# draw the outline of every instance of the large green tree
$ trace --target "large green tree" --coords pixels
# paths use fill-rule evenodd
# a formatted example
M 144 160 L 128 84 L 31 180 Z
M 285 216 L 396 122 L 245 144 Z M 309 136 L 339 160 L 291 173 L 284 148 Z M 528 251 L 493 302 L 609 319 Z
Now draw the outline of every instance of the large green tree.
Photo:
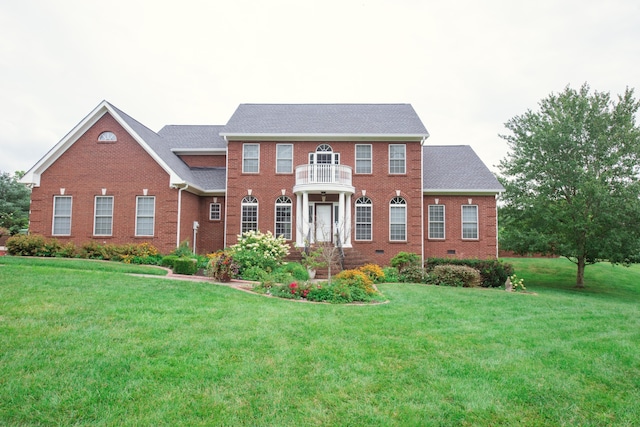
M 508 142 L 509 154 L 500 163 L 501 180 L 506 189 L 501 210 L 501 245 L 505 249 L 521 253 L 539 252 L 567 257 L 577 265 L 576 287 L 584 287 L 584 271 L 586 265 L 605 260 L 615 263 L 625 263 L 638 261 L 640 237 L 640 189 L 639 176 L 640 154 L 640 130 L 636 123 L 636 116 L 640 103 L 636 100 L 632 89 L 628 89 L 614 101 L 609 93 L 592 91 L 585 83 L 578 91 L 569 87 L 560 93 L 550 95 L 539 103 L 539 109 L 514 117 L 505 124 L 510 134 L 500 136 Z
M 24 175 L 24 172 L 16 172 L 12 175 L 7 172 L 0 172 L 0 227 L 8 229 L 13 234 L 17 233 L 19 230 L 28 226 L 28 222 L 30 199 L 30 190 L 24 185 L 17 181 Z

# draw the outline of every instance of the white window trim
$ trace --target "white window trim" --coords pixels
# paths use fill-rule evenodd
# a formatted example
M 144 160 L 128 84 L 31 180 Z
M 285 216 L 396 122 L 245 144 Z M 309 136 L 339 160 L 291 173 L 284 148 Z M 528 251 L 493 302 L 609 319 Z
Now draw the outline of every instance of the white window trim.
M 446 240 L 446 209 L 445 205 L 439 204 L 432 204 L 428 205 L 428 239 L 435 240 Z M 443 228 L 443 236 L 441 237 L 433 237 L 431 234 L 431 228 L 430 226 L 432 221 L 431 220 L 430 211 L 432 207 L 442 207 L 443 218 L 442 222 Z
M 289 235 L 282 235 L 287 240 L 293 240 L 293 204 L 291 198 L 287 196 L 282 196 L 277 199 L 274 208 L 274 234 L 278 238 L 277 231 L 278 218 L 277 215 L 277 207 L 289 207 L 290 211 L 289 220 L 288 225 L 289 223 Z M 286 197 L 289 201 L 288 203 L 278 202 L 282 197 Z M 280 223 L 286 224 L 286 222 L 282 222 Z
M 243 145 L 242 160 L 242 173 L 251 174 L 258 174 L 260 171 L 260 144 L 252 143 L 244 143 Z M 246 171 L 245 168 L 245 160 L 247 160 L 245 152 L 245 148 L 248 146 L 256 146 L 257 148 L 257 170 L 255 171 Z M 253 160 L 253 157 L 249 159 Z
M 135 224 L 135 237 L 155 237 L 155 220 L 156 216 L 155 203 L 156 199 L 155 196 L 136 196 L 136 201 Z M 138 229 L 138 218 L 142 217 L 147 218 L 149 216 L 143 216 L 139 215 L 139 201 L 144 198 L 153 198 L 153 205 L 154 211 L 153 209 L 152 233 L 143 235 L 139 234 Z
M 464 240 L 479 240 L 479 210 L 478 205 L 467 205 L 461 205 L 461 238 Z M 464 207 L 475 207 L 475 214 L 476 218 L 475 219 L 476 233 L 476 237 L 464 237 L 464 224 L 471 224 L 471 222 L 464 222 Z
M 113 236 L 113 223 L 114 201 L 114 196 L 95 196 L 94 201 L 94 213 L 93 236 Z M 98 198 L 107 198 L 111 199 L 111 210 L 110 215 L 100 215 L 101 218 L 107 217 L 111 218 L 111 225 L 109 234 L 100 234 L 96 233 L 96 228 L 98 216 L 97 211 L 97 202 Z
M 109 131 L 103 131 L 98 137 L 98 142 L 117 142 L 117 137 L 113 132 Z
M 276 164 L 275 166 L 276 170 L 276 174 L 292 174 L 294 168 L 293 164 L 294 154 L 294 145 L 292 144 L 276 144 Z M 284 158 L 280 159 L 279 154 L 279 150 L 278 152 L 280 146 L 290 146 L 291 148 L 291 157 L 286 159 Z M 290 160 L 290 167 L 289 171 L 278 171 L 278 161 L 280 160 Z
M 367 204 L 362 204 L 357 202 L 363 197 L 356 199 L 354 210 L 354 226 L 355 226 L 353 231 L 354 235 L 354 241 L 373 241 L 374 220 L 373 219 L 373 204 L 370 198 L 366 197 L 371 203 Z M 357 236 L 357 224 L 358 226 L 357 217 L 357 209 L 359 206 L 364 207 L 369 207 L 371 216 L 370 225 L 370 233 L 371 239 L 359 239 Z
M 372 144 L 356 144 L 354 150 L 354 156 L 355 160 L 354 169 L 354 173 L 358 174 L 367 175 L 371 175 L 373 172 L 373 149 Z M 358 147 L 360 146 L 369 146 L 370 148 L 370 157 L 367 159 L 359 159 L 358 156 Z M 369 172 L 358 172 L 358 160 L 369 160 Z
M 73 205 L 73 196 L 68 196 L 61 195 L 57 196 L 54 196 L 53 206 L 52 219 L 52 236 L 70 236 L 71 234 L 72 225 Z M 57 200 L 62 198 L 69 199 L 71 203 L 69 217 L 68 215 L 69 221 L 69 233 L 56 233 L 55 226 L 55 221 L 56 217 L 62 217 L 66 218 L 68 216 L 56 215 L 56 206 Z
M 220 221 L 221 219 L 221 203 L 210 203 L 209 218 L 210 221 Z M 214 205 L 218 207 L 217 213 L 218 217 L 217 218 L 213 218 L 212 216 L 213 210 L 212 212 L 212 208 Z
M 407 205 L 405 197 L 394 197 L 389 203 L 389 241 L 394 242 L 404 242 L 408 241 L 407 236 L 407 217 L 408 219 L 407 210 Z M 404 206 L 404 239 L 400 240 L 401 239 L 392 239 L 391 232 L 391 226 L 392 224 L 391 219 L 392 217 L 391 212 L 394 206 Z M 404 200 L 404 204 L 393 204 L 390 202 L 397 198 Z
M 253 196 L 244 196 L 241 202 L 240 229 L 240 234 L 250 230 L 243 231 L 243 224 L 245 223 L 243 215 L 243 211 L 245 206 L 255 206 L 256 210 L 256 222 L 255 220 L 256 226 L 255 231 L 259 231 L 259 201 Z M 248 197 L 252 197 L 255 202 L 243 202 Z
M 407 155 L 406 144 L 389 144 L 388 153 L 388 168 L 389 174 L 394 175 L 406 175 L 407 165 Z M 402 172 L 392 172 L 391 163 L 392 160 L 391 155 L 391 147 L 394 147 L 397 146 L 403 147 L 404 151 L 404 157 L 403 159 L 404 163 L 404 167 Z M 395 160 L 400 160 L 398 159 L 392 159 Z

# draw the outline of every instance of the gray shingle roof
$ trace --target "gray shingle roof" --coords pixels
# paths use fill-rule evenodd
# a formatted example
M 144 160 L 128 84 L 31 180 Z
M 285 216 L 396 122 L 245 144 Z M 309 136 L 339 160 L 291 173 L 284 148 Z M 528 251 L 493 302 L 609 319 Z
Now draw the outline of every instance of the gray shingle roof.
M 219 134 L 225 126 L 219 125 L 166 125 L 157 133 L 169 142 L 172 148 L 203 149 L 211 148 L 216 149 L 226 149 L 226 142 Z
M 410 104 L 240 104 L 224 128 L 222 135 L 300 135 L 305 134 L 328 135 L 400 135 L 420 137 L 428 137 L 428 132 Z
M 174 148 L 171 141 L 164 138 L 117 108 L 111 104 L 109 104 L 120 116 L 168 166 L 174 172 L 183 180 L 188 183 L 197 186 L 202 190 L 207 191 L 222 190 L 225 188 L 226 176 L 226 172 L 225 168 L 208 168 L 192 169 L 170 150 Z M 206 132 L 200 132 L 197 134 L 201 135 Z M 182 132 L 176 132 L 178 135 Z
M 459 192 L 469 191 L 488 192 L 501 192 L 505 189 L 470 146 L 423 146 L 423 191 Z

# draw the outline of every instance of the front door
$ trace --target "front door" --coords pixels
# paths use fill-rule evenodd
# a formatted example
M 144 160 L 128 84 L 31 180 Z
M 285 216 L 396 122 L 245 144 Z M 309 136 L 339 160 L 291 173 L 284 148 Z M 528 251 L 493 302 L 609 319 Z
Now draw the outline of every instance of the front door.
M 332 242 L 332 205 L 328 204 L 315 204 L 315 212 L 316 216 L 315 221 L 315 240 L 318 242 Z

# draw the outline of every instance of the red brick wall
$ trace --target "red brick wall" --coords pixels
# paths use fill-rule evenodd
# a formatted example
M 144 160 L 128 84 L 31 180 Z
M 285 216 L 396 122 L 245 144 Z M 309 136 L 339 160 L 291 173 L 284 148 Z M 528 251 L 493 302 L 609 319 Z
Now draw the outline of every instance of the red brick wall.
M 190 167 L 226 167 L 226 156 L 222 155 L 181 155 L 180 158 Z
M 353 247 L 375 262 L 386 264 L 399 251 L 422 253 L 421 211 L 422 189 L 421 156 L 421 147 L 418 142 L 406 143 L 407 151 L 407 173 L 402 175 L 390 175 L 388 168 L 388 142 L 372 142 L 373 166 L 371 174 L 361 175 L 353 174 L 353 184 L 356 190 L 352 198 L 352 219 L 355 212 L 354 207 L 355 200 L 362 195 L 362 190 L 366 190 L 366 196 L 372 199 L 373 207 L 373 242 L 357 242 L 352 238 Z M 259 229 L 264 232 L 274 229 L 274 207 L 275 201 L 285 188 L 285 194 L 291 198 L 293 203 L 294 233 L 293 237 L 295 242 L 296 195 L 292 192 L 295 182 L 295 174 L 275 174 L 276 156 L 276 142 L 260 142 L 260 174 L 242 174 L 242 142 L 232 140 L 228 146 L 229 167 L 227 171 L 228 177 L 227 200 L 227 246 L 236 243 L 240 228 L 241 201 L 250 188 L 259 203 Z M 407 242 L 389 242 L 389 201 L 396 196 L 396 190 L 400 190 L 400 194 L 407 201 Z M 334 152 L 340 153 L 340 163 L 355 168 L 355 142 L 329 142 Z M 315 151 L 320 142 L 294 142 L 294 171 L 296 166 L 308 163 L 308 154 Z M 327 201 L 333 200 L 332 195 L 327 195 Z
M 480 258 L 478 259 L 495 258 L 497 254 L 496 209 L 496 196 L 430 196 L 424 196 L 425 257 Z M 445 205 L 445 240 L 428 239 L 428 207 L 431 204 Z M 462 232 L 461 205 L 478 205 L 478 240 L 462 239 Z M 447 253 L 454 250 L 456 253 Z M 437 204 L 434 200 L 439 199 Z
M 79 245 L 90 240 L 114 244 L 150 242 L 162 252 L 167 253 L 176 246 L 177 190 L 169 188 L 169 176 L 109 114 L 105 115 L 83 135 L 58 159 L 42 174 L 40 187 L 33 188 L 30 221 L 30 232 L 50 236 L 52 232 L 53 196 L 60 194 L 60 188 L 65 188 L 65 194 L 73 197 L 71 237 L 56 236 L 61 242 L 72 241 Z M 114 197 L 113 237 L 93 237 L 94 207 L 94 197 L 102 195 L 101 188 L 106 188 L 106 195 Z M 143 189 L 148 189 L 148 196 L 156 196 L 155 215 L 154 237 L 135 237 L 135 224 L 136 196 L 143 196 Z M 97 137 L 104 131 L 110 131 L 116 134 L 118 141 L 113 143 L 97 143 Z

